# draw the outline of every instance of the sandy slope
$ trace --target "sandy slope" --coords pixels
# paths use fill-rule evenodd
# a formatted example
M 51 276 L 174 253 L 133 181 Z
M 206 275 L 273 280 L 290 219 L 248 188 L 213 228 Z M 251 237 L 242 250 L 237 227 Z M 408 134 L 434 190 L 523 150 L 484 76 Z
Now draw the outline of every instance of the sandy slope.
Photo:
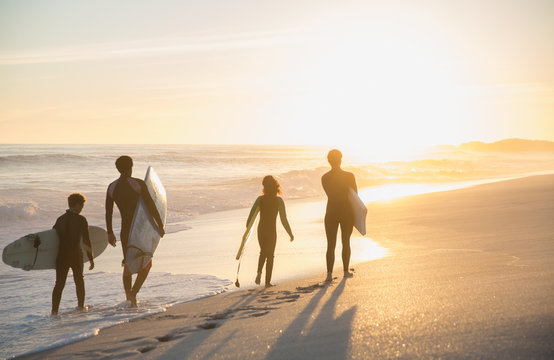
M 357 265 L 355 278 L 345 280 L 340 276 L 330 284 L 321 283 L 323 275 L 291 281 L 266 290 L 260 288 L 228 293 L 175 306 L 166 313 L 103 330 L 95 338 L 26 357 L 32 359 L 155 358 L 172 359 L 288 359 L 455 358 L 554 358 L 554 352 L 554 210 L 554 176 L 547 175 L 478 186 L 473 188 L 416 196 L 386 203 L 373 203 L 369 207 L 368 235 L 390 249 L 393 254 L 386 258 Z

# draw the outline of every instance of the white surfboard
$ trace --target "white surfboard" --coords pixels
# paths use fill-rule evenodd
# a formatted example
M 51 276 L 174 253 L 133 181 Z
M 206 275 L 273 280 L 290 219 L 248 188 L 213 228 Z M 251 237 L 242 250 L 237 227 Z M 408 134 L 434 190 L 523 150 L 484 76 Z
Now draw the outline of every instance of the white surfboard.
M 354 219 L 354 226 L 362 235 L 366 235 L 366 223 L 367 209 L 365 205 L 356 192 L 351 188 L 350 188 L 349 192 L 348 197 L 351 207 L 353 211 Z
M 150 262 L 161 238 L 157 224 L 150 214 L 146 205 L 142 197 L 140 196 L 132 222 L 125 258 L 125 262 L 127 267 L 132 274 L 137 273 Z M 144 181 L 160 215 L 163 223 L 165 224 L 167 205 L 167 199 L 165 190 L 158 176 L 152 167 L 148 167 Z
M 236 260 L 240 259 L 244 251 L 245 247 L 249 241 L 253 232 L 253 229 L 256 222 L 258 218 L 258 216 L 260 209 L 261 208 L 257 207 L 250 221 L 247 225 L 246 229 L 242 237 L 242 239 L 236 256 Z
M 59 239 L 56 230 L 52 229 L 27 235 L 9 244 L 4 248 L 2 256 L 3 262 L 15 268 L 20 268 L 24 270 L 32 270 L 55 269 L 59 245 Z M 108 236 L 106 231 L 99 227 L 93 226 L 89 226 L 89 234 L 94 257 L 98 257 L 106 248 L 108 244 Z M 88 256 L 83 248 L 83 260 L 88 263 Z

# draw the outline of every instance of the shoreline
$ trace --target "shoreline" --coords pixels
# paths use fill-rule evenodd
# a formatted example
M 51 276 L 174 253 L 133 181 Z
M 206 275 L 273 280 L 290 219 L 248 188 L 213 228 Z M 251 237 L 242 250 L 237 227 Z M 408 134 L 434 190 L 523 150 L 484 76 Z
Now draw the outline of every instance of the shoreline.
M 249 212 L 250 208 L 239 208 L 198 215 L 184 223 L 190 228 L 173 233 L 169 233 L 160 241 L 154 261 L 153 271 L 186 274 L 209 274 L 224 279 L 235 280 L 237 263 L 234 259 L 240 238 L 243 234 L 244 224 Z M 315 198 L 292 199 L 286 200 L 287 213 L 293 232 L 302 231 L 296 237 L 301 240 L 288 245 L 287 235 L 279 223 L 276 253 L 276 259 L 287 253 L 300 251 L 299 247 L 305 244 L 307 248 L 320 250 L 318 256 L 324 256 L 325 242 L 318 241 L 324 238 L 323 217 L 325 210 L 325 197 L 313 197 Z M 359 194 L 366 205 L 376 202 L 392 200 L 425 194 L 442 193 L 486 184 L 490 184 L 536 176 L 554 174 L 553 170 L 536 175 L 522 174 L 504 177 L 440 184 L 391 184 L 359 189 Z M 121 251 L 118 243 L 117 248 L 108 247 L 102 256 L 96 260 L 97 268 L 103 271 L 120 272 Z M 275 264 L 274 277 L 278 282 L 298 278 L 298 273 L 314 274 L 321 268 L 319 262 L 299 269 L 279 269 L 280 264 L 278 259 Z M 256 252 L 256 245 L 254 240 L 246 248 L 241 269 L 257 266 L 257 256 L 252 256 L 252 252 Z M 218 254 L 207 254 L 202 252 L 203 244 L 207 241 L 215 241 L 219 245 Z M 352 241 L 353 246 L 362 244 L 367 239 L 354 230 Z M 171 245 L 180 242 L 186 242 L 188 247 L 193 252 L 175 252 L 176 246 Z M 254 286 L 253 279 L 240 283 L 245 286 Z M 364 257 L 352 260 L 358 262 L 373 259 Z M 214 256 L 218 257 L 216 264 L 211 264 Z M 156 258 L 163 258 L 165 262 L 156 261 Z M 227 233 L 222 235 L 221 228 Z M 367 214 L 370 221 L 371 214 Z
M 544 221 L 552 218 L 552 207 L 554 175 L 543 175 L 369 204 L 368 235 L 391 250 L 391 256 L 357 264 L 355 278 L 344 280 L 340 276 L 328 286 L 322 283 L 323 275 L 312 275 L 283 282 L 270 289 L 255 288 L 228 292 L 175 305 L 165 312 L 101 330 L 97 336 L 52 349 L 21 356 L 26 359 L 51 358 L 115 358 L 140 356 L 144 358 L 199 358 L 302 358 L 297 351 L 301 349 L 312 355 L 359 358 L 407 356 L 416 357 L 461 356 L 503 358 L 527 357 L 546 358 L 554 353 L 549 343 L 554 330 L 554 307 L 547 301 L 554 294 L 551 238 L 553 226 Z M 228 340 L 239 334 L 256 350 L 247 351 Z M 434 343 L 436 337 L 452 341 Z M 532 339 L 521 337 L 528 332 L 534 335 Z M 533 243 L 522 245 L 522 238 Z M 341 266 L 339 256 L 335 265 Z M 489 217 L 483 225 L 484 216 Z

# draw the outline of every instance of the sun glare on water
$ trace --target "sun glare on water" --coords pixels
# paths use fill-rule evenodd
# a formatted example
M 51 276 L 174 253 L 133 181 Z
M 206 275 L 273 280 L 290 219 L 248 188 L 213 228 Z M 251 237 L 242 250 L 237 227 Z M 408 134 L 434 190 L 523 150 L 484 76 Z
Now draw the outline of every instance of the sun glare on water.
M 351 240 L 352 252 L 352 260 L 357 262 L 375 260 L 383 258 L 389 255 L 388 250 L 380 245 L 376 242 L 368 238 L 364 237 L 357 237 L 353 236 Z

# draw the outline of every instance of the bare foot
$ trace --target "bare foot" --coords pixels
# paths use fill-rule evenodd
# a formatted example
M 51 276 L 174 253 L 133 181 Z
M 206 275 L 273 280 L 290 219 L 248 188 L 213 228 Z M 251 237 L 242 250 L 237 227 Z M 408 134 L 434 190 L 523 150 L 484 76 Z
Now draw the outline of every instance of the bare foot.
M 132 309 L 133 308 L 137 308 L 138 306 L 136 296 L 136 294 L 131 291 L 127 297 L 127 300 L 130 301 Z
M 274 284 L 270 283 L 266 283 L 265 286 L 267 288 L 275 286 Z
M 347 271 L 344 272 L 344 277 L 347 278 L 351 278 L 355 275 L 351 272 Z
M 331 282 L 332 280 L 332 272 L 328 272 L 327 275 L 326 280 L 325 278 L 325 282 Z
M 260 285 L 261 281 L 261 273 L 258 273 L 255 280 L 255 284 Z

